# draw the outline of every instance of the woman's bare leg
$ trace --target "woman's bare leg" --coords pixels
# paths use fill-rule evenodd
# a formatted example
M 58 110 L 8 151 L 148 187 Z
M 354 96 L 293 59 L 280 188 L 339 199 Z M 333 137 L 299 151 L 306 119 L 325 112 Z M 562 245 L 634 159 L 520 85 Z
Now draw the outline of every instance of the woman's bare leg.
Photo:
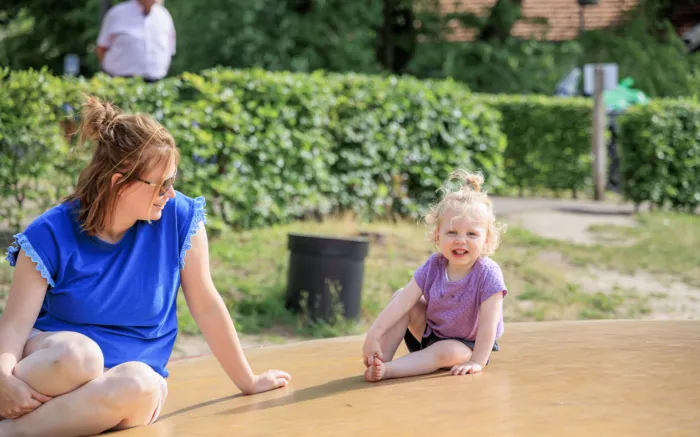
M 51 397 L 59 396 L 74 390 L 104 373 L 104 361 L 102 353 L 98 345 L 93 341 L 84 335 L 72 332 L 45 332 L 32 337 L 25 346 L 23 358 L 15 367 L 13 374 L 38 392 Z
M 56 437 L 74 437 L 95 435 L 110 429 L 121 429 L 149 424 L 164 395 L 162 378 L 147 365 L 137 362 L 129 362 L 112 368 L 93 380 L 73 391 L 55 398 L 33 411 L 15 420 L 7 420 L 0 422 L 0 437 L 37 437 L 50 435 Z
M 27 384 L 34 390 L 47 396 L 54 397 L 70 392 L 101 375 L 104 371 L 104 361 L 102 353 L 98 345 L 84 335 L 73 332 L 58 331 L 60 332 L 45 332 L 34 336 L 27 341 L 24 347 L 23 358 L 18 362 L 13 370 L 13 375 Z

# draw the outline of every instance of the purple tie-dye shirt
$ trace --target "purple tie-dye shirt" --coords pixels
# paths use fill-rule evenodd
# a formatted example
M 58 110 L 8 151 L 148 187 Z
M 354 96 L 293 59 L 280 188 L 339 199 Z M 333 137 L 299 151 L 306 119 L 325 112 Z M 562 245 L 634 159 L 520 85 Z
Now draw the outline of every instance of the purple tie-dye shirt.
M 497 263 L 487 257 L 482 257 L 476 261 L 471 271 L 461 280 L 453 282 L 448 281 L 446 272 L 447 260 L 442 254 L 434 254 L 415 272 L 414 277 L 427 302 L 427 321 L 428 327 L 424 335 L 428 336 L 432 330 L 439 338 L 458 338 L 475 341 L 478 329 L 479 312 L 480 304 L 493 295 L 502 291 L 505 297 L 507 291 L 501 270 Z M 497 328 L 496 338 L 500 337 L 504 332 L 502 313 Z

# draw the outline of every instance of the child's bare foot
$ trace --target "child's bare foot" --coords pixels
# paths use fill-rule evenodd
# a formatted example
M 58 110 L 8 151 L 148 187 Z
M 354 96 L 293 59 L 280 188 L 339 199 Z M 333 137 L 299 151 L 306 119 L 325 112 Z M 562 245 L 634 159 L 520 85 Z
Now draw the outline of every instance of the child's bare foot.
M 380 380 L 385 376 L 386 372 L 386 366 L 378 357 L 374 357 L 373 364 L 369 366 L 366 370 L 364 374 L 365 379 L 369 382 L 376 382 Z

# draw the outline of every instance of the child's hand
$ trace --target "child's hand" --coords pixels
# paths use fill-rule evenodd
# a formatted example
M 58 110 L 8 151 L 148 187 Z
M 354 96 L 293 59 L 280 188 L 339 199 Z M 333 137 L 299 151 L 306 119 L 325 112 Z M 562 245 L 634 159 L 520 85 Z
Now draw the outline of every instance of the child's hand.
M 482 366 L 474 361 L 468 361 L 462 364 L 454 366 L 450 371 L 450 375 L 463 375 L 471 373 L 480 373 L 482 370 Z
M 370 335 L 368 335 L 365 340 L 363 347 L 363 359 L 365 367 L 371 366 L 375 357 L 377 357 L 382 360 L 384 359 L 382 353 L 380 344 L 378 339 Z
M 255 381 L 251 392 L 245 394 L 254 394 L 263 392 L 282 387 L 287 386 L 292 376 L 285 372 L 277 370 L 269 370 L 266 372 L 255 376 Z

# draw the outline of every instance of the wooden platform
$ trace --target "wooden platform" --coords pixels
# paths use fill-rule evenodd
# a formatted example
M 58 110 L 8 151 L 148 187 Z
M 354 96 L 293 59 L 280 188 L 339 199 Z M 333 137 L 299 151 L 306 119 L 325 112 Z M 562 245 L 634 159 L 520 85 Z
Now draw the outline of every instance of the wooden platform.
M 155 425 L 117 433 L 118 437 L 253 436 L 489 436 L 700 436 L 700 321 L 592 321 L 507 324 L 500 351 L 494 354 L 490 365 L 483 374 L 455 377 L 440 373 L 427 376 L 369 384 L 364 381 L 361 354 L 362 337 L 321 340 L 268 348 L 248 349 L 247 354 L 256 371 L 278 368 L 291 372 L 294 379 L 289 387 L 255 396 L 241 396 L 211 356 L 171 363 L 170 396 L 162 417 Z

